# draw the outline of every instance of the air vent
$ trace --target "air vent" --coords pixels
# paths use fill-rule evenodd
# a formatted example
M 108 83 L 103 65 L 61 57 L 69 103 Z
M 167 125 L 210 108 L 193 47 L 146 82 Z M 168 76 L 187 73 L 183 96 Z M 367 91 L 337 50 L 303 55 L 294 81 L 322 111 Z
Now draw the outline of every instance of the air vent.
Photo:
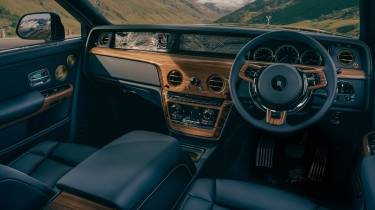
M 168 39 L 168 34 L 162 33 L 158 34 L 157 35 L 157 48 L 160 49 L 166 50 L 168 47 L 168 43 L 169 37 Z
M 341 64 L 346 65 L 352 65 L 354 63 L 355 59 L 355 57 L 353 51 L 349 50 L 342 50 L 338 52 L 337 57 Z
M 176 87 L 177 86 L 178 86 L 182 83 L 183 79 L 183 75 L 181 74 L 182 73 L 176 70 L 172 70 L 168 75 L 168 84 L 169 84 Z
M 112 35 L 111 33 L 104 33 L 100 34 L 97 41 L 96 46 L 101 47 L 109 47 Z
M 213 91 L 218 92 L 223 90 L 224 86 L 224 82 L 223 78 L 217 75 L 213 75 L 211 76 L 210 76 L 207 82 L 208 88 Z

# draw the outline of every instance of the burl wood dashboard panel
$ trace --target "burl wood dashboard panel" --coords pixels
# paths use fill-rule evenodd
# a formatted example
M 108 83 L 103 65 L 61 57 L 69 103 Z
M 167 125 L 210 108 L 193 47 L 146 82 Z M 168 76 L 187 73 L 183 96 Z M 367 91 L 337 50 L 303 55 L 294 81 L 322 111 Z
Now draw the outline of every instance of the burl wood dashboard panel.
M 223 127 L 228 116 L 232 106 L 230 98 L 228 81 L 233 59 L 215 58 L 206 57 L 175 54 L 159 52 L 152 52 L 132 50 L 126 50 L 94 47 L 90 51 L 91 54 L 105 56 L 120 58 L 130 60 L 152 64 L 157 67 L 162 86 L 162 100 L 165 116 L 171 130 L 185 134 L 208 138 L 217 138 L 221 133 Z M 219 114 L 218 119 L 213 129 L 206 129 L 188 126 L 172 122 L 169 116 L 168 105 L 170 101 L 167 96 L 168 92 L 178 93 L 219 99 L 223 99 L 224 103 L 219 107 L 212 107 L 196 104 L 184 103 L 186 104 L 201 107 L 211 108 L 219 110 Z M 366 76 L 363 70 L 342 69 L 337 78 L 346 79 L 365 79 Z M 210 90 L 207 84 L 208 79 L 215 74 L 224 79 L 224 86 L 222 90 L 217 92 Z M 175 69 L 182 74 L 183 78 L 182 84 L 175 86 L 168 84 L 168 74 Z M 201 84 L 198 86 L 189 85 L 192 77 L 199 78 Z
M 92 48 L 90 52 L 96 55 L 107 56 L 154 64 L 159 69 L 159 76 L 162 86 L 162 101 L 165 115 L 170 128 L 175 131 L 190 135 L 208 138 L 215 138 L 220 135 L 223 126 L 231 108 L 231 103 L 229 93 L 228 79 L 233 60 L 220 58 L 216 59 L 204 57 L 181 55 L 130 50 L 125 50 L 102 48 Z M 200 107 L 211 108 L 219 110 L 219 114 L 217 122 L 215 124 L 214 129 L 207 129 L 194 127 L 190 127 L 185 125 L 172 122 L 168 114 L 168 103 L 173 101 L 169 100 L 167 96 L 168 91 L 169 92 L 177 93 L 223 99 L 224 100 L 223 105 L 219 107 L 213 106 L 205 106 L 197 104 L 193 104 L 178 102 L 180 103 Z M 210 90 L 207 85 L 208 78 L 214 75 L 220 76 L 224 81 L 224 85 L 223 89 L 217 92 Z M 175 70 L 179 71 L 182 74 L 183 78 L 182 84 L 175 86 L 168 84 L 167 79 L 169 73 Z M 201 84 L 198 86 L 189 85 L 192 77 L 199 78 Z
M 211 58 L 194 56 L 180 55 L 164 53 L 129 50 L 124 50 L 104 48 L 92 48 L 91 53 L 104 56 L 108 56 L 149 63 L 156 65 L 159 69 L 159 74 L 163 88 L 168 91 L 211 97 L 226 99 L 229 99 L 229 89 L 227 84 L 231 67 L 233 62 L 233 59 Z M 218 93 L 209 90 L 206 83 L 208 78 L 212 75 L 218 75 L 224 78 L 225 82 L 224 90 Z M 167 75 L 173 70 L 177 70 L 181 72 L 183 76 L 183 83 L 175 88 L 167 83 Z M 189 90 L 185 87 L 190 83 L 190 79 L 192 76 L 199 78 L 202 82 L 201 86 L 203 90 L 200 90 L 196 87 L 192 86 Z

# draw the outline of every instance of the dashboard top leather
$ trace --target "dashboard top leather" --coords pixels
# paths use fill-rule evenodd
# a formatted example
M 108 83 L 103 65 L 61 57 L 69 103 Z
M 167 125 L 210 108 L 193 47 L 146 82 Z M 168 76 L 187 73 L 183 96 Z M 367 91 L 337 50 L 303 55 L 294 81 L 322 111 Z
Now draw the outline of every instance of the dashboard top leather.
M 68 173 L 57 183 L 65 191 L 85 197 L 89 199 L 94 199 L 111 206 L 122 209 L 132 209 L 144 203 L 146 199 L 150 197 L 152 192 L 164 182 L 178 168 L 183 169 L 185 173 L 191 178 L 195 169 L 192 162 L 185 153 L 182 153 L 177 141 L 172 137 L 156 133 L 144 131 L 136 131 L 125 135 L 116 140 L 95 153 Z

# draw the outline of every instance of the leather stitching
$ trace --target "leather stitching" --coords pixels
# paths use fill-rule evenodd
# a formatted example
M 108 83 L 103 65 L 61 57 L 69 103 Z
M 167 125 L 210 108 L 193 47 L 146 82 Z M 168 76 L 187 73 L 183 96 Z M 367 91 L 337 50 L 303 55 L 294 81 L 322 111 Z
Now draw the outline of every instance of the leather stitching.
M 183 167 L 187 170 L 190 176 L 193 177 L 193 175 L 191 171 L 187 165 L 185 164 L 180 164 L 178 165 L 172 169 L 170 171 L 166 177 L 160 182 L 142 202 L 136 209 L 138 210 L 142 208 L 143 206 L 147 201 L 147 200 L 151 198 L 151 197 L 160 187 L 178 168 Z

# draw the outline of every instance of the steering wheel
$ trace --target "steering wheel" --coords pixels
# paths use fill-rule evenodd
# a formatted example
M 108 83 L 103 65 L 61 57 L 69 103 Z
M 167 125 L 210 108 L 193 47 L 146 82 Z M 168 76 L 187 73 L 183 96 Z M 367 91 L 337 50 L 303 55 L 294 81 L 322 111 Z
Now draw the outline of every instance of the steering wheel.
M 317 122 L 324 116 L 331 106 L 335 97 L 337 85 L 337 74 L 335 64 L 328 52 L 321 44 L 314 39 L 299 32 L 287 31 L 274 31 L 259 36 L 247 43 L 240 51 L 236 57 L 231 70 L 229 80 L 229 86 L 232 102 L 242 117 L 252 125 L 260 129 L 272 132 L 281 133 L 287 133 L 296 131 L 307 127 Z M 295 64 L 277 63 L 271 63 L 252 61 L 247 59 L 249 53 L 257 47 L 265 43 L 265 42 L 278 40 L 298 42 L 306 45 L 310 47 L 322 56 L 324 66 L 308 66 Z M 297 124 L 290 124 L 287 119 L 289 114 L 295 113 L 299 111 L 309 102 L 314 91 L 319 89 L 325 89 L 326 93 L 324 102 L 316 113 L 301 122 Z M 239 95 L 239 87 L 240 81 L 244 81 L 248 83 L 249 87 L 250 97 L 254 104 L 265 113 L 263 119 L 260 119 L 247 110 Z

